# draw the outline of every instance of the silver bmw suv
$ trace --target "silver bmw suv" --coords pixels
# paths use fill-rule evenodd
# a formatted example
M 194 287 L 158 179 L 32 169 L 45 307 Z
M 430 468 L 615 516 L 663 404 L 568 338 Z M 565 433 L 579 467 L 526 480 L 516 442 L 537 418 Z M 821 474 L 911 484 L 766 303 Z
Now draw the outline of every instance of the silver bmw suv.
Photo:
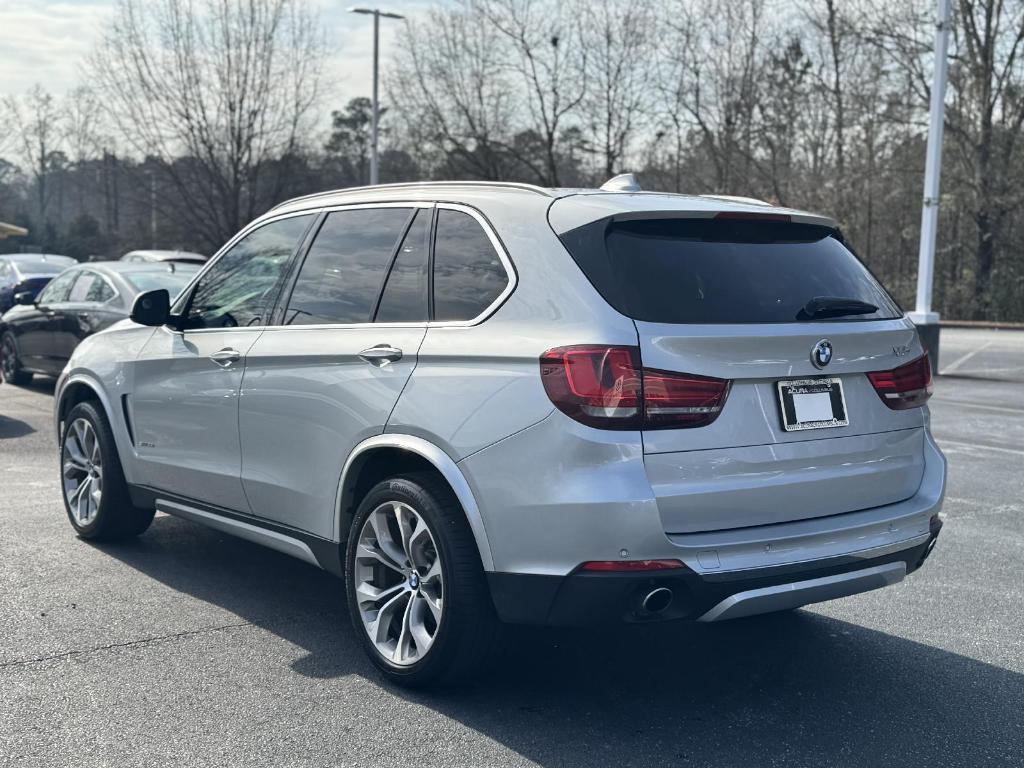
M 503 622 L 560 625 L 602 622 L 717 621 L 805 605 L 894 584 L 922 565 L 938 535 L 947 466 L 929 431 L 930 365 L 911 322 L 852 252 L 832 219 L 744 199 L 640 192 L 626 179 L 598 189 L 551 189 L 504 183 L 423 183 L 336 191 L 290 200 L 258 218 L 227 243 L 176 299 L 159 290 L 140 295 L 129 320 L 82 342 L 58 382 L 55 411 L 64 499 L 71 524 L 83 539 L 116 538 L 143 533 L 157 511 L 195 521 L 292 555 L 341 576 L 356 634 L 376 666 L 397 682 L 419 686 L 465 676 L 484 661 Z

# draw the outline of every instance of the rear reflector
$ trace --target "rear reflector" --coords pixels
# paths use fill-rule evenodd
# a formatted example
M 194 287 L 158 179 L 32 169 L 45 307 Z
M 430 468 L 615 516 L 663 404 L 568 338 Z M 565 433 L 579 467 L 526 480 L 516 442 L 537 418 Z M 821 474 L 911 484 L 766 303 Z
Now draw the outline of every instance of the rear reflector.
M 684 568 L 683 563 L 676 559 L 659 559 L 653 560 L 587 561 L 579 569 L 583 571 L 598 572 L 629 572 L 666 570 Z
M 541 356 L 540 363 L 543 386 L 553 404 L 572 418 L 590 426 L 609 429 L 665 429 L 698 427 L 712 423 L 721 411 L 729 391 L 731 381 L 680 373 L 642 368 L 639 349 L 631 346 L 578 345 L 550 349 Z
M 930 362 L 927 353 L 920 357 L 892 370 L 866 373 L 879 396 L 888 407 L 895 410 L 904 410 L 924 405 L 933 392 Z

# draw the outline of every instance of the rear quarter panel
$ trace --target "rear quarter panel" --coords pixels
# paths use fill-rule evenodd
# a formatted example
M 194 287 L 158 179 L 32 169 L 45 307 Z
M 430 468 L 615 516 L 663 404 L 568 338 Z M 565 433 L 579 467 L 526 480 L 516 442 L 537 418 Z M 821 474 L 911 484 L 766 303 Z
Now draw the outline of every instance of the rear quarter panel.
M 490 317 L 468 328 L 431 324 L 420 349 L 418 364 L 390 419 L 386 431 L 416 435 L 436 444 L 457 461 L 544 419 L 554 409 L 541 384 L 539 358 L 545 350 L 561 345 L 595 343 L 636 345 L 637 336 L 634 324 L 604 303 L 546 223 L 546 210 L 552 199 L 536 195 L 525 195 L 520 199 L 495 201 L 486 196 L 462 195 L 459 201 L 480 211 L 490 223 L 514 265 L 517 283 L 514 291 Z

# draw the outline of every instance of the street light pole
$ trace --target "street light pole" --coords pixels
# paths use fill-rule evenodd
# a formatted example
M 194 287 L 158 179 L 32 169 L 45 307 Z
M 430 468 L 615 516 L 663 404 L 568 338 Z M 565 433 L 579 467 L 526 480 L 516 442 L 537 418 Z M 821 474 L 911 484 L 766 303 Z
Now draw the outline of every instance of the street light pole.
M 379 183 L 378 142 L 379 122 L 379 23 L 381 17 L 397 19 L 404 19 L 402 15 L 384 11 L 377 8 L 368 8 L 354 7 L 348 9 L 348 12 L 373 15 L 373 62 L 372 105 L 371 151 L 370 174 L 370 184 L 375 185 Z
M 937 12 L 933 82 L 931 94 L 929 128 L 927 142 L 916 304 L 915 310 L 910 316 L 917 326 L 923 343 L 930 355 L 933 369 L 938 370 L 939 340 L 939 316 L 932 308 L 936 240 L 940 197 L 940 183 L 944 121 L 944 104 L 948 71 L 948 45 L 951 22 L 950 0 L 937 0 Z

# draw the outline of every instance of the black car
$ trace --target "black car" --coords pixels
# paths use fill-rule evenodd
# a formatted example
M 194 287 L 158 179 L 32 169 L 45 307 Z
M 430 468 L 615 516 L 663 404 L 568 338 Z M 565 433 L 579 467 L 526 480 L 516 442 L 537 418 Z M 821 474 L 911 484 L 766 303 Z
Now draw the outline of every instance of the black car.
M 15 297 L 19 294 L 28 293 L 33 299 L 45 285 L 56 275 L 76 262 L 72 257 L 48 254 L 0 254 L 0 315 L 15 305 Z
M 164 288 L 173 296 L 186 286 L 199 269 L 198 265 L 121 262 L 98 262 L 74 266 L 62 272 L 45 287 L 34 301 L 29 296 L 19 295 L 18 304 L 0 318 L 0 370 L 5 382 L 17 384 L 27 384 L 34 374 L 58 375 L 82 339 L 128 317 L 135 298 L 139 293 Z

